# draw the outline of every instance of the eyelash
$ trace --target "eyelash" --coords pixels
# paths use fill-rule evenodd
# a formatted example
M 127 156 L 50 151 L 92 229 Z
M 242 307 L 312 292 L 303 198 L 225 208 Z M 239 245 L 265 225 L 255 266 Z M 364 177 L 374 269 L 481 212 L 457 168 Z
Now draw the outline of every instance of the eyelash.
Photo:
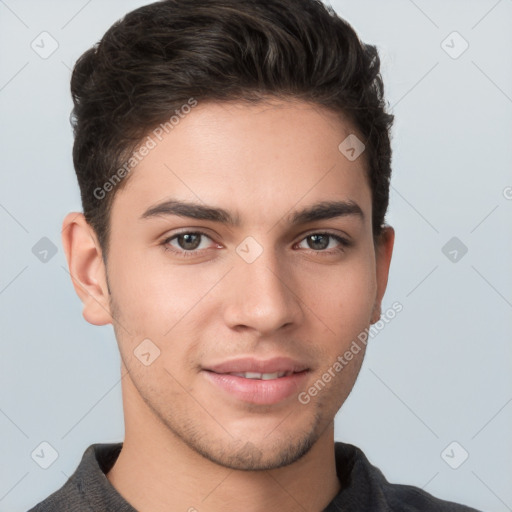
M 179 257 L 185 258 L 195 256 L 199 253 L 208 249 L 182 250 L 178 251 L 169 247 L 169 242 L 181 235 L 189 234 L 200 235 L 212 239 L 206 233 L 199 231 L 185 231 L 173 235 L 165 239 L 161 244 L 166 252 L 170 252 Z M 327 255 L 331 255 L 344 252 L 344 250 L 352 245 L 351 241 L 332 233 L 319 231 L 307 234 L 304 238 L 299 241 L 299 243 L 311 236 L 316 235 L 326 235 L 338 241 L 341 245 L 341 247 L 329 250 L 318 250 L 310 249 L 311 252 Z

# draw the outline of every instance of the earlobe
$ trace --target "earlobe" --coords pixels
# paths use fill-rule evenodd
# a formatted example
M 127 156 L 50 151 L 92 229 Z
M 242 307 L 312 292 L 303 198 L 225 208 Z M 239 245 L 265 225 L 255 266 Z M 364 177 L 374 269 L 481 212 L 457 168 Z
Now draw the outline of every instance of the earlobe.
M 374 324 L 379 321 L 380 318 L 382 313 L 381 309 L 381 305 L 380 300 L 377 304 L 377 301 L 374 305 L 370 322 L 370 324 Z
M 112 322 L 109 304 L 109 295 L 106 278 L 106 273 L 101 250 L 94 231 L 87 222 L 83 214 L 78 212 L 70 212 L 64 219 L 62 226 L 62 242 L 65 253 L 72 282 L 76 292 L 83 304 L 83 316 L 86 321 L 94 325 L 105 325 Z
M 375 302 L 371 320 L 371 324 L 375 323 L 380 319 L 381 313 L 381 305 L 383 297 L 387 287 L 388 278 L 393 249 L 394 245 L 395 233 L 394 229 L 390 226 L 385 226 L 378 240 L 376 248 L 376 268 L 377 290 Z

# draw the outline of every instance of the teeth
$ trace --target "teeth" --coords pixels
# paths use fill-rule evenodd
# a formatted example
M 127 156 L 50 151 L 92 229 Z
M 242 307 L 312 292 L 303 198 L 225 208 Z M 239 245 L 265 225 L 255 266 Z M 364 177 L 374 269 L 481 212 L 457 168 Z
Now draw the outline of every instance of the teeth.
M 259 377 L 263 380 L 267 380 L 276 379 L 280 377 L 279 372 L 275 372 L 277 373 L 269 373 L 261 374 L 261 377 Z
M 287 372 L 264 373 L 250 372 L 243 372 L 239 373 L 229 373 L 232 375 L 250 379 L 254 379 L 269 380 L 276 379 L 287 375 L 289 373 Z

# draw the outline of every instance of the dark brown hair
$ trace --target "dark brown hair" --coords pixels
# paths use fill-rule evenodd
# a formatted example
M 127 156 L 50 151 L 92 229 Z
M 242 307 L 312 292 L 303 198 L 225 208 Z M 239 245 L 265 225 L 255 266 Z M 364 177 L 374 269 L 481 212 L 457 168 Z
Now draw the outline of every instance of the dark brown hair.
M 71 119 L 74 132 L 73 160 L 79 184 L 84 215 L 97 234 L 105 262 L 108 250 L 110 210 L 115 195 L 129 180 L 127 172 L 118 172 L 126 163 L 137 147 L 152 129 L 165 122 L 191 101 L 238 101 L 258 102 L 270 97 L 301 100 L 325 107 L 349 119 L 366 146 L 365 154 L 372 197 L 372 217 L 374 238 L 381 233 L 388 205 L 391 168 L 390 130 L 394 117 L 386 112 L 378 52 L 375 46 L 362 43 L 350 25 L 319 0 L 162 0 L 134 10 L 112 25 L 103 38 L 76 61 L 71 80 L 71 91 L 74 103 Z M 104 186 L 120 176 L 114 186 Z

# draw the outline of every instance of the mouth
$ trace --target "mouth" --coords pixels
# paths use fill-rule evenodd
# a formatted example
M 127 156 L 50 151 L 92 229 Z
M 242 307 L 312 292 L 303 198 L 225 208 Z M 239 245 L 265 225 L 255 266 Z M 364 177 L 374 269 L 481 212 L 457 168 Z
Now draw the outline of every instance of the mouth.
M 243 378 L 247 379 L 270 380 L 276 379 L 289 376 L 297 372 L 287 371 L 283 371 L 279 372 L 268 373 L 250 372 L 241 372 L 223 373 L 223 375 L 232 375 Z
M 304 382 L 311 370 L 304 364 L 288 358 L 279 357 L 268 360 L 257 360 L 253 358 L 245 358 L 229 361 L 203 368 L 201 372 L 211 384 L 225 396 L 233 400 L 256 404 L 266 405 L 277 404 L 300 392 Z

